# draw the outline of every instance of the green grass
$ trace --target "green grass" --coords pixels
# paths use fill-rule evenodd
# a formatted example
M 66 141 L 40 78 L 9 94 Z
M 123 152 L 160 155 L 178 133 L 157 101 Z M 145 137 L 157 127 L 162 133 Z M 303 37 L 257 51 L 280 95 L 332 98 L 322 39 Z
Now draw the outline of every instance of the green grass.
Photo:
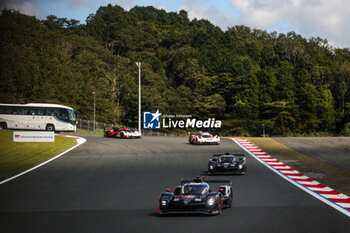
M 3 180 L 26 170 L 51 158 L 70 148 L 76 144 L 76 140 L 74 138 L 70 138 L 58 136 L 55 136 L 55 142 L 13 142 L 13 130 L 0 130 L 0 180 Z

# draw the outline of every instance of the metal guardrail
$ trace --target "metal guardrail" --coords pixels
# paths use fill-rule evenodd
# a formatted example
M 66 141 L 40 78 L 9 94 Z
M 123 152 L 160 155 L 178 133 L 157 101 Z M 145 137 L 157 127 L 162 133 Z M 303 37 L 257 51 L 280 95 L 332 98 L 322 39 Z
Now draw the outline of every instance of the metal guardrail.
M 158 132 L 147 130 L 142 130 L 142 135 L 145 136 L 166 136 L 164 137 L 168 136 L 170 137 L 183 136 L 188 136 L 188 134 L 187 133 L 175 132 Z

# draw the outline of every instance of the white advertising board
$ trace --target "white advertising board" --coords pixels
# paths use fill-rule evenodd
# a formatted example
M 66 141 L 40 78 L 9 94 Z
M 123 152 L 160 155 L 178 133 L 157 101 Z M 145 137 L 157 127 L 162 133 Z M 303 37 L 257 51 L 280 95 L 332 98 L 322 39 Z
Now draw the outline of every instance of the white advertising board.
M 16 142 L 54 142 L 55 140 L 54 132 L 50 132 L 32 131 L 14 131 L 13 134 L 13 141 Z

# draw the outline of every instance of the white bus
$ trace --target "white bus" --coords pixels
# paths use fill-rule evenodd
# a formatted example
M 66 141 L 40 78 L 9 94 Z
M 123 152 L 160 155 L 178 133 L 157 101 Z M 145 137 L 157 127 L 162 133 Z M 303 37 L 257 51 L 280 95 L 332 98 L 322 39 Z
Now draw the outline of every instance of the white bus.
M 27 104 L 0 104 L 0 127 L 4 129 L 11 129 L 34 130 L 59 131 L 76 131 L 76 119 L 74 111 L 72 108 L 62 105 L 55 104 L 35 103 L 31 103 Z

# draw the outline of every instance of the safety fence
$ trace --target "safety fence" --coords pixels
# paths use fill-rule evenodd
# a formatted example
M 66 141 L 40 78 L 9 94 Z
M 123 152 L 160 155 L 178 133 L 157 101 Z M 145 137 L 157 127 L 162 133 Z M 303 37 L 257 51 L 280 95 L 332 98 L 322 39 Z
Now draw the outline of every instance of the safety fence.
M 188 136 L 188 132 L 179 132 L 173 131 L 175 132 L 169 131 L 168 132 L 157 130 L 143 130 L 142 128 L 142 135 L 145 136 L 168 136 L 172 137 L 179 136 Z M 77 129 L 92 131 L 94 130 L 94 122 L 89 120 L 87 120 L 79 119 L 77 123 Z M 97 132 L 103 132 L 108 129 L 112 129 L 114 127 L 121 127 L 121 125 L 109 124 L 101 122 L 95 122 L 96 133 Z
M 94 121 L 79 119 L 77 123 L 77 128 L 79 129 L 86 130 L 90 131 L 89 130 L 93 131 L 94 129 Z M 96 131 L 104 131 L 106 129 L 110 129 L 114 127 L 119 127 L 117 126 L 112 124 L 108 124 L 99 122 L 95 122 L 95 125 Z

